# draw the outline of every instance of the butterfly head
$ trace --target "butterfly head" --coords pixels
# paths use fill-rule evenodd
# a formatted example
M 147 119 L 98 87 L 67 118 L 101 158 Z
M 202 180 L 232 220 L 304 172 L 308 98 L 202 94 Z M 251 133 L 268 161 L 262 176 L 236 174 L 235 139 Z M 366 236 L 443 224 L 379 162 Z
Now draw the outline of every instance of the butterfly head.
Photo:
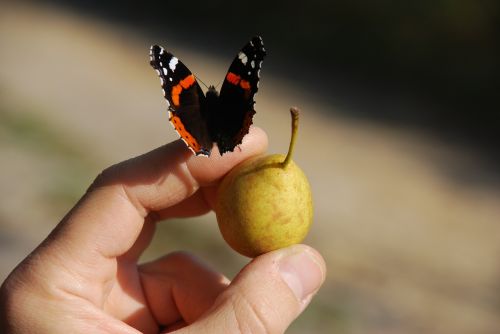
M 219 96 L 219 92 L 217 90 L 215 86 L 211 85 L 208 88 L 208 90 L 206 94 L 207 98 L 210 96 L 211 97 L 217 97 Z

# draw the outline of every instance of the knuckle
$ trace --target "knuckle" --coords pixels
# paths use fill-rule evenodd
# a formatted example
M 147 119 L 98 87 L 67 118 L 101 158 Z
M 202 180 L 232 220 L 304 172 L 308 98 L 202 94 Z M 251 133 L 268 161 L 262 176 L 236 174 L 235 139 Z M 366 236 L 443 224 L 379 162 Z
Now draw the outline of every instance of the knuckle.
M 117 173 L 116 172 L 117 168 L 118 170 L 118 165 L 113 165 L 111 166 L 106 168 L 101 171 L 96 177 L 90 186 L 88 191 L 95 190 L 93 189 L 99 188 L 111 183 Z

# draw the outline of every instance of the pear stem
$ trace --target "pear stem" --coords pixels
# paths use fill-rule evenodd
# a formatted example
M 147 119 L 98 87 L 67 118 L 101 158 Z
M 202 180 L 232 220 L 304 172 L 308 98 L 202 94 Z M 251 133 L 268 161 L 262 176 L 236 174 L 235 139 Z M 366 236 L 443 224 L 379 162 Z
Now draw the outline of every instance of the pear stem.
M 292 159 L 294 149 L 297 135 L 299 119 L 299 109 L 296 107 L 291 107 L 290 110 L 291 115 L 292 119 L 291 138 L 289 147 L 288 152 L 285 159 L 282 164 L 282 167 L 285 168 L 287 167 L 289 163 Z

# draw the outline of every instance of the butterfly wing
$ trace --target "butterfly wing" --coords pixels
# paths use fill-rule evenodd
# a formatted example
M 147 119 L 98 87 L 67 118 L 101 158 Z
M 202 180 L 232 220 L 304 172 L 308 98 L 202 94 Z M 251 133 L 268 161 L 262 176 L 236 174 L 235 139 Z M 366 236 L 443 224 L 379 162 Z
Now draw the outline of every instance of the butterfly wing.
M 245 45 L 234 59 L 229 68 L 220 91 L 219 100 L 219 109 L 211 111 L 210 118 L 210 124 L 211 136 L 217 144 L 221 154 L 228 151 L 233 151 L 235 147 L 241 143 L 243 138 L 248 132 L 255 112 L 254 107 L 254 97 L 258 89 L 259 76 L 262 62 L 266 54 L 261 36 L 256 36 Z
M 150 48 L 150 64 L 156 71 L 160 79 L 163 92 L 168 104 L 170 122 L 183 140 L 196 155 L 210 155 L 213 142 L 209 134 L 206 117 L 204 110 L 205 97 L 199 85 L 194 76 L 187 67 L 172 54 L 168 52 L 161 46 L 155 45 Z

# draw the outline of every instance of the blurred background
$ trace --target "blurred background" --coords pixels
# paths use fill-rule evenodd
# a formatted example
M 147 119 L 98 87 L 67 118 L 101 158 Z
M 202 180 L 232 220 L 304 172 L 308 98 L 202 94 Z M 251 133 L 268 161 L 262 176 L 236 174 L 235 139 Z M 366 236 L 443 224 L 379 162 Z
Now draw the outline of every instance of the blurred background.
M 170 50 L 207 84 L 219 84 L 237 51 L 255 34 L 262 34 L 268 53 L 263 66 L 254 122 L 269 134 L 271 152 L 285 152 L 288 146 L 290 121 L 287 108 L 295 104 L 303 109 L 295 160 L 310 178 L 315 201 L 315 222 L 306 242 L 323 253 L 329 269 L 327 281 L 307 310 L 286 333 L 498 333 L 500 325 L 500 115 L 498 92 L 500 73 L 500 2 L 492 0 L 376 1 L 262 1 L 242 2 L 215 0 L 197 3 L 162 1 L 65 1 L 0 1 L 0 282 L 47 235 L 103 168 L 178 138 L 169 121 L 157 76 L 149 65 L 149 45 L 157 43 Z M 197 218 L 162 222 L 153 243 L 144 256 L 145 261 L 177 249 L 189 250 L 232 278 L 248 260 L 231 251 L 220 237 L 213 214 Z

